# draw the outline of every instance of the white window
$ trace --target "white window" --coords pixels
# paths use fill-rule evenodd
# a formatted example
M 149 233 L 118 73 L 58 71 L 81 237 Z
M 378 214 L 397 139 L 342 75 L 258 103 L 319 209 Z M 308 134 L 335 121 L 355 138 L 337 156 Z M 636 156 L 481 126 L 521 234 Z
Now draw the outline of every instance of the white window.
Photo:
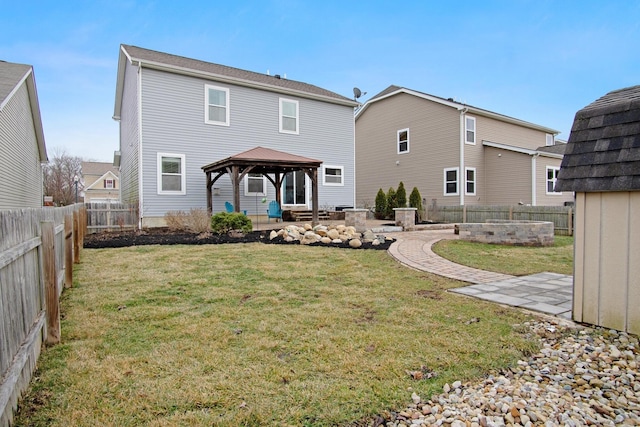
M 104 182 L 104 188 L 107 189 L 113 189 L 114 187 L 114 180 L 112 179 L 105 179 Z
M 282 133 L 299 134 L 299 105 L 297 101 L 280 98 L 279 125 L 280 132 Z
M 219 125 L 229 126 L 229 89 L 210 85 L 205 85 L 205 123 Z
M 554 167 L 546 166 L 546 194 L 563 194 L 560 192 L 555 192 L 554 190 L 560 168 L 558 167 Z
M 182 195 L 186 194 L 185 154 L 157 153 L 157 168 L 158 172 L 157 181 L 157 190 L 158 194 L 173 195 Z
M 465 119 L 465 135 L 466 133 L 465 142 L 468 144 L 476 144 L 476 119 L 473 117 L 468 117 L 468 115 Z
M 554 144 L 554 135 L 550 134 L 546 134 L 546 146 L 553 146 Z
M 266 178 L 264 175 L 257 173 L 248 173 L 244 178 L 244 194 L 247 196 L 266 196 Z
M 465 168 L 465 193 L 468 195 L 476 195 L 476 168 Z
M 344 176 L 344 166 L 337 166 L 323 165 L 323 185 L 328 186 L 344 186 L 343 176 Z
M 406 129 L 398 130 L 397 133 L 397 152 L 398 154 L 405 153 L 409 152 L 409 130 L 408 128 Z
M 459 168 L 444 168 L 444 195 L 459 195 L 458 184 L 458 176 Z

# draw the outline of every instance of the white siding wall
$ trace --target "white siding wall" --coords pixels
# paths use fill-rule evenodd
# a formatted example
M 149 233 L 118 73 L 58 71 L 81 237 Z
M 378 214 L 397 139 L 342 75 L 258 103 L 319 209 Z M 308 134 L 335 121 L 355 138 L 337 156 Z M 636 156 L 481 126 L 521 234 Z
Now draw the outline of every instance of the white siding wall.
M 0 112 L 0 209 L 25 208 L 41 207 L 43 203 L 42 172 L 32 113 L 26 83 L 22 85 Z
M 198 78 L 182 76 L 143 68 L 142 83 L 142 152 L 144 217 L 163 217 L 167 210 L 188 210 L 192 208 L 206 208 L 206 177 L 200 167 L 249 149 L 260 146 L 320 160 L 325 164 L 344 166 L 345 185 L 341 187 L 322 186 L 320 169 L 319 205 L 353 205 L 354 185 L 353 108 L 238 86 L 213 82 Z M 157 195 L 157 152 L 183 154 L 186 158 L 186 195 Z M 205 83 L 230 89 L 230 126 L 219 126 L 204 123 Z M 299 135 L 279 134 L 279 97 L 297 100 L 299 104 Z M 233 200 L 229 176 L 224 176 L 214 184 L 221 189 L 221 196 L 214 196 L 214 211 L 224 210 L 224 202 Z M 241 186 L 241 209 L 251 214 L 256 211 L 256 196 L 245 197 Z M 268 200 L 276 198 L 273 187 L 267 183 Z M 257 213 L 266 213 L 266 206 L 257 201 Z
M 120 145 L 121 157 L 120 176 L 121 200 L 126 203 L 139 203 L 139 135 L 138 112 L 138 79 L 137 68 L 127 63 L 125 72 L 122 102 L 120 128 Z

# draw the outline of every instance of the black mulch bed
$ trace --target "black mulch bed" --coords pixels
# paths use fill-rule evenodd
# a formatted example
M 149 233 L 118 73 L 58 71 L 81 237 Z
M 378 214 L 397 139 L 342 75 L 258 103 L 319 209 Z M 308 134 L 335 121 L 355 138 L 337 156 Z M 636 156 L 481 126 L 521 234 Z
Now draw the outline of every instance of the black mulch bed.
M 197 234 L 182 232 L 173 232 L 163 228 L 155 228 L 136 232 L 132 231 L 116 232 L 105 232 L 86 235 L 84 241 L 84 248 L 98 249 L 103 248 L 114 248 L 147 245 L 174 245 L 178 244 L 189 245 L 244 243 L 258 242 L 268 244 L 286 244 L 290 245 L 301 244 L 297 242 L 287 242 L 278 237 L 272 240 L 268 239 L 271 230 L 255 231 L 240 237 L 230 236 L 226 234 Z M 370 243 L 363 243 L 359 249 L 387 250 L 393 241 L 388 240 L 383 244 L 374 246 Z M 315 243 L 307 246 L 322 246 L 351 249 L 348 243 L 332 244 Z

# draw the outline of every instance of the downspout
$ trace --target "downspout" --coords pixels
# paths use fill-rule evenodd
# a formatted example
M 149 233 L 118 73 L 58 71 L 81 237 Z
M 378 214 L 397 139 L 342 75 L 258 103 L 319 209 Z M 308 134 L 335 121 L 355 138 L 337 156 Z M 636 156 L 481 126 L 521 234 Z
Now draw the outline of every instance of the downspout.
M 353 202 L 352 204 L 353 208 L 357 208 L 356 191 L 356 135 L 355 116 L 361 104 L 354 109 L 353 132 L 353 151 L 352 155 L 353 163 Z
M 539 155 L 538 153 L 532 155 L 531 167 L 532 169 L 531 175 L 532 183 L 531 189 L 532 195 L 532 206 L 537 206 L 537 197 L 536 190 L 537 192 L 536 181 L 536 160 Z
M 137 101 L 138 105 L 138 119 L 137 117 L 138 125 L 138 178 L 139 182 L 138 195 L 139 210 L 138 229 L 142 230 L 143 210 L 144 203 L 143 202 L 144 195 L 143 188 L 143 173 L 142 150 L 142 68 L 141 63 L 138 63 L 137 75 L 138 85 Z
M 460 152 L 458 180 L 458 186 L 460 201 L 460 206 L 464 206 L 465 202 L 464 195 L 465 192 L 463 183 L 464 183 L 463 177 L 465 173 L 464 169 L 465 165 L 465 161 L 464 157 L 465 151 L 464 152 L 465 140 L 465 115 L 468 110 L 465 106 L 460 110 Z

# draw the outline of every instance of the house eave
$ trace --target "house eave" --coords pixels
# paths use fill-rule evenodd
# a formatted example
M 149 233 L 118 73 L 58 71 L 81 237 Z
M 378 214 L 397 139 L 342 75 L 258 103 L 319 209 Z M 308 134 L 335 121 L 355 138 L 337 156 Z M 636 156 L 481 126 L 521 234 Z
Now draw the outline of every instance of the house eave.
M 519 147 L 483 140 L 481 145 L 485 146 L 509 151 L 528 155 L 533 156 L 549 157 L 550 158 L 562 159 L 564 155 L 535 150 Z
M 268 91 L 293 96 L 321 101 L 354 108 L 358 106 L 358 102 L 347 99 L 343 100 L 335 98 L 293 89 L 285 88 L 277 86 L 218 74 L 195 70 L 188 68 L 126 56 L 133 65 L 165 72 L 210 80 Z M 122 96 L 121 91 L 123 90 L 119 87 L 116 95 L 117 107 Z M 114 119 L 119 119 L 121 111 L 117 110 L 114 114 Z M 121 71 L 119 66 L 119 75 L 125 71 Z
M 479 108 L 453 101 L 446 100 L 442 98 L 405 88 L 400 88 L 396 90 L 380 97 L 368 100 L 356 114 L 356 120 L 367 109 L 369 105 L 402 93 L 407 94 L 453 108 L 459 111 L 466 109 L 468 113 L 495 119 L 504 122 L 545 132 L 550 134 L 557 135 L 560 131 L 536 124 L 504 115 Z

